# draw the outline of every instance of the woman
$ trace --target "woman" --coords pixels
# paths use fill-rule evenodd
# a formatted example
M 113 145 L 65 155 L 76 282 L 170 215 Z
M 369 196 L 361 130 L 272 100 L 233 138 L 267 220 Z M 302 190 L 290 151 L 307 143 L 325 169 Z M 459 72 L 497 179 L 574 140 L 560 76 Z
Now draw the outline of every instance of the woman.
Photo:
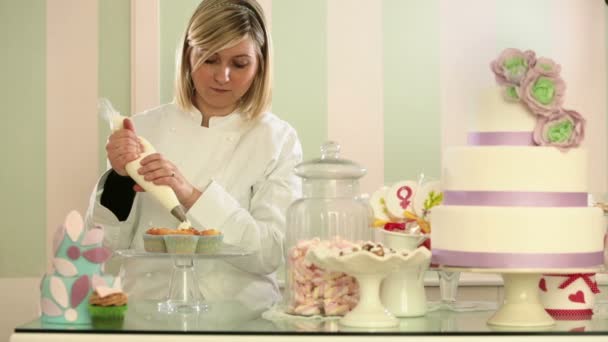
M 124 123 L 125 128 L 112 134 L 106 146 L 108 158 L 112 168 L 102 176 L 92 197 L 87 219 L 90 224 L 97 223 L 105 226 L 105 243 L 112 249 L 143 249 L 142 234 L 151 227 L 175 227 L 180 223 L 151 196 L 141 190 L 125 173 L 125 164 L 137 158 L 142 149 L 136 135 L 146 137 L 159 152 L 143 159 L 139 171 L 148 180 L 171 187 L 184 207 L 193 226 L 198 229 L 213 228 L 224 233 L 224 242 L 242 247 L 252 253 L 248 258 L 199 261 L 196 269 L 202 294 L 209 300 L 235 299 L 256 308 L 270 307 L 280 296 L 274 273 L 282 262 L 286 207 L 300 195 L 300 183 L 292 171 L 302 157 L 301 146 L 294 128 L 266 110 L 270 100 L 271 62 L 271 44 L 261 7 L 253 0 L 204 0 L 198 7 L 190 20 L 178 53 L 175 101 L 135 116 Z M 127 259 L 125 290 L 133 297 L 159 299 L 167 294 L 171 268 L 170 260 Z

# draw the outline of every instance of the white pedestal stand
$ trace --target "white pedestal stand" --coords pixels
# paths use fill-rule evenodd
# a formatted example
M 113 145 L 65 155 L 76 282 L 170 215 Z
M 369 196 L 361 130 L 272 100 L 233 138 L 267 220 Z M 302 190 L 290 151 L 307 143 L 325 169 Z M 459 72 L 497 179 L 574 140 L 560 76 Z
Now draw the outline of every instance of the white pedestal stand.
M 380 297 L 380 284 L 385 277 L 401 268 L 426 262 L 430 259 L 430 252 L 424 247 L 415 250 L 405 256 L 399 253 L 389 254 L 382 257 L 366 251 L 358 251 L 344 256 L 340 256 L 330 249 L 322 247 L 310 249 L 306 256 L 308 260 L 323 269 L 345 273 L 356 278 L 360 288 L 360 297 L 357 306 L 350 312 L 340 319 L 339 323 L 344 326 L 358 328 L 387 328 L 399 326 L 399 321 L 382 304 Z

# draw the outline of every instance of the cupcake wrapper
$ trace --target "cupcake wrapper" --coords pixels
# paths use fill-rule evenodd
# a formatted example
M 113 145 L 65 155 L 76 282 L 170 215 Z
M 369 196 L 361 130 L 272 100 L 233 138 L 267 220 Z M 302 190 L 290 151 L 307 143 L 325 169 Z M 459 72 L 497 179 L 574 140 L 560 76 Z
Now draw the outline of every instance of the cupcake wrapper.
M 196 253 L 209 253 L 217 251 L 221 245 L 223 239 L 223 235 L 216 235 L 212 236 L 200 236 L 197 246 Z
M 129 305 L 115 306 L 107 306 L 89 305 L 88 310 L 89 308 L 89 313 L 92 319 L 103 319 L 107 320 L 116 319 L 122 319 Z
M 144 235 L 144 249 L 146 252 L 155 253 L 166 253 L 167 251 L 165 241 L 163 237 L 164 236 L 156 235 L 146 235 L 148 234 Z
M 199 237 L 195 235 L 165 235 L 164 238 L 166 247 L 168 253 L 185 254 L 195 254 Z

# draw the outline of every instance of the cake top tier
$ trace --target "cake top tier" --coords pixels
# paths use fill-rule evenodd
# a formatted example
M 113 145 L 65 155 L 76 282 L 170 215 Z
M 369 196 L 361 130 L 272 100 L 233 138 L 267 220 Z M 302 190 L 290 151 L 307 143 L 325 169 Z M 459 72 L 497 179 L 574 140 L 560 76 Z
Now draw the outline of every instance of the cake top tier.
M 77 211 L 71 211 L 66 217 L 64 223 L 58 227 L 53 240 L 53 249 L 55 255 L 53 259 L 53 273 L 66 277 L 76 277 L 85 274 L 89 274 L 99 273 L 103 263 L 108 260 L 111 255 L 111 251 L 102 246 L 104 232 L 102 227 L 96 226 L 89 229 L 85 229 L 82 217 Z
M 505 50 L 489 65 L 500 88 L 482 94 L 479 104 L 477 122 L 473 123 L 469 139 L 470 145 L 525 145 L 554 146 L 562 150 L 579 146 L 584 137 L 585 120 L 579 112 L 563 107 L 566 90 L 566 83 L 561 77 L 561 66 L 551 59 L 543 57 L 536 57 L 536 53 L 530 50 L 524 51 L 510 48 Z

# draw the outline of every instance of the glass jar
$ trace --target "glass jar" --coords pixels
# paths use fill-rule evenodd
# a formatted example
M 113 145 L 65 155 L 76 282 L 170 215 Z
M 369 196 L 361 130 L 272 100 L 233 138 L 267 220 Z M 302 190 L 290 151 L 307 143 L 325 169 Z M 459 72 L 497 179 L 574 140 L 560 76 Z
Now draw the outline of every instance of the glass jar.
M 305 259 L 308 249 L 321 243 L 325 243 L 338 247 L 348 246 L 353 243 L 371 240 L 372 235 L 371 222 L 372 218 L 371 209 L 367 201 L 361 199 L 359 191 L 359 178 L 365 175 L 366 170 L 359 165 L 349 160 L 339 158 L 340 146 L 334 142 L 327 142 L 321 148 L 321 158 L 301 163 L 295 167 L 295 173 L 303 179 L 303 197 L 293 203 L 287 210 L 286 237 L 285 307 L 288 313 L 298 315 L 324 315 L 329 316 L 344 315 L 358 303 L 358 286 L 355 279 L 343 273 L 325 271 Z

